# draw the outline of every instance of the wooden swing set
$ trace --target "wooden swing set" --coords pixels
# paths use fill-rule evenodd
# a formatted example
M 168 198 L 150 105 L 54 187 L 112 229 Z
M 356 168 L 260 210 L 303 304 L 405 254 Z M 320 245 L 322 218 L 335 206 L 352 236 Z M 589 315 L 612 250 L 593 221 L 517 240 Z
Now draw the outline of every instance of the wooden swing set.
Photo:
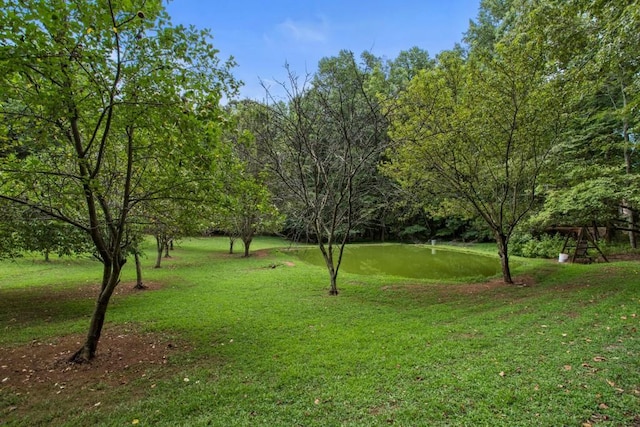
M 600 249 L 598 245 L 595 237 L 588 227 L 555 227 L 551 230 L 565 235 L 565 238 L 561 253 L 570 255 L 570 259 L 572 263 L 579 262 L 593 262 L 597 260 L 598 256 L 593 257 L 589 252 L 590 249 L 595 249 L 599 255 L 606 262 L 608 262 L 607 258 Z

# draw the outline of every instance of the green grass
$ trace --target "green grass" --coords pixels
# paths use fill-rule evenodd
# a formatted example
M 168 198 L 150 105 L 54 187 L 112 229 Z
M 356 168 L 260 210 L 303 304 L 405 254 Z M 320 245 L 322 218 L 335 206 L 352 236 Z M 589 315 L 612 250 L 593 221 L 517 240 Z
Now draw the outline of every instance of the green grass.
M 84 403 L 66 412 L 51 393 L 40 396 L 16 396 L 9 387 L 0 390 L 0 421 L 12 425 L 131 425 L 135 419 L 140 425 L 297 426 L 443 425 L 494 426 L 580 426 L 584 423 L 621 426 L 640 424 L 640 348 L 637 331 L 640 311 L 640 266 L 637 262 L 585 265 L 560 265 L 554 262 L 521 260 L 514 274 L 535 277 L 536 284 L 522 288 L 491 284 L 438 283 L 385 277 L 340 274 L 338 297 L 328 297 L 328 273 L 321 268 L 306 265 L 279 248 L 288 244 L 277 239 L 257 239 L 252 250 L 270 248 L 268 256 L 245 258 L 226 256 L 227 240 L 215 238 L 182 240 L 162 269 L 152 269 L 153 255 L 145 259 L 145 280 L 165 285 L 159 290 L 117 298 L 107 314 L 110 328 L 134 324 L 144 332 L 158 332 L 187 342 L 189 349 L 174 353 L 165 369 L 150 367 L 147 375 L 107 393 L 98 407 Z M 100 265 L 88 260 L 55 260 L 48 265 L 30 258 L 0 263 L 0 346 L 9 347 L 68 333 L 83 333 L 87 326 L 93 299 L 42 299 L 44 295 L 90 285 L 99 279 Z M 133 267 L 128 265 L 122 282 L 133 281 Z M 29 404 L 30 414 L 9 409 Z

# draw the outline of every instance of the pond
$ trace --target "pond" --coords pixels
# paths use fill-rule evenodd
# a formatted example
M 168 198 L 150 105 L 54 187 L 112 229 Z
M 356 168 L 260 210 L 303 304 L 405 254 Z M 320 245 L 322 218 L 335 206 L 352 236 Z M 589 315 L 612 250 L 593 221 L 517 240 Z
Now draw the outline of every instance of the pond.
M 499 258 L 491 256 L 466 252 L 434 246 L 399 244 L 380 244 L 346 246 L 340 271 L 366 275 L 391 275 L 411 278 L 432 279 L 448 279 L 483 276 L 488 277 L 500 273 L 501 269 Z M 325 266 L 321 251 L 315 247 L 296 251 L 296 256 L 304 262 L 320 266 Z

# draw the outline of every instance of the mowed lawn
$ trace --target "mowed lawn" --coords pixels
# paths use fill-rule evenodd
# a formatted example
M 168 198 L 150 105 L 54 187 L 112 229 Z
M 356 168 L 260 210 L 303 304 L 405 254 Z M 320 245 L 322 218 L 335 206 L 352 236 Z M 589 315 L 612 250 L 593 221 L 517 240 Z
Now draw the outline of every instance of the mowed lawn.
M 203 238 L 182 240 L 160 269 L 154 269 L 151 241 L 143 272 L 151 290 L 116 294 L 107 315 L 107 323 L 96 363 L 79 369 L 63 364 L 65 351 L 73 351 L 87 329 L 101 267 L 90 259 L 54 259 L 47 264 L 34 257 L 0 262 L 0 425 L 279 426 L 502 426 L 640 426 L 640 263 L 631 261 L 606 264 L 566 265 L 550 261 L 522 260 L 513 275 L 527 286 L 506 286 L 494 278 L 481 283 L 447 283 L 392 277 L 340 274 L 338 297 L 328 296 L 328 272 L 302 263 L 288 251 L 288 242 L 272 238 L 257 239 L 251 247 L 258 252 L 248 259 L 228 255 L 226 238 Z M 23 371 L 9 355 L 37 353 L 50 371 Z M 117 350 L 117 339 L 126 335 L 144 341 L 138 364 L 117 365 L 116 359 L 139 349 L 129 341 Z M 127 265 L 120 289 L 133 287 L 133 262 Z M 105 362 L 119 367 L 117 372 L 103 369 Z

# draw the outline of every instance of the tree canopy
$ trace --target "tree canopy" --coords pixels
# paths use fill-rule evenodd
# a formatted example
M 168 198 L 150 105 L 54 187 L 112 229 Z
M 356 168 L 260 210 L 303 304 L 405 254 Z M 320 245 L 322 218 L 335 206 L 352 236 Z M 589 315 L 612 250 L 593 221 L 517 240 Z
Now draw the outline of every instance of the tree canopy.
M 3 23 L 0 40 L 0 86 L 3 146 L 0 161 L 0 199 L 28 207 L 49 217 L 68 223 L 85 232 L 93 242 L 96 255 L 104 265 L 102 283 L 86 342 L 74 357 L 77 361 L 88 360 L 94 356 L 110 297 L 120 280 L 120 273 L 131 243 L 131 226 L 144 203 L 194 191 L 206 182 L 206 172 L 213 166 L 210 150 L 221 123 L 218 102 L 224 94 L 234 94 L 236 84 L 229 70 L 232 63 L 221 63 L 209 41 L 209 32 L 171 25 L 160 1 L 92 1 L 65 2 L 38 0 L 25 5 L 23 1 L 4 1 L 0 13 Z

